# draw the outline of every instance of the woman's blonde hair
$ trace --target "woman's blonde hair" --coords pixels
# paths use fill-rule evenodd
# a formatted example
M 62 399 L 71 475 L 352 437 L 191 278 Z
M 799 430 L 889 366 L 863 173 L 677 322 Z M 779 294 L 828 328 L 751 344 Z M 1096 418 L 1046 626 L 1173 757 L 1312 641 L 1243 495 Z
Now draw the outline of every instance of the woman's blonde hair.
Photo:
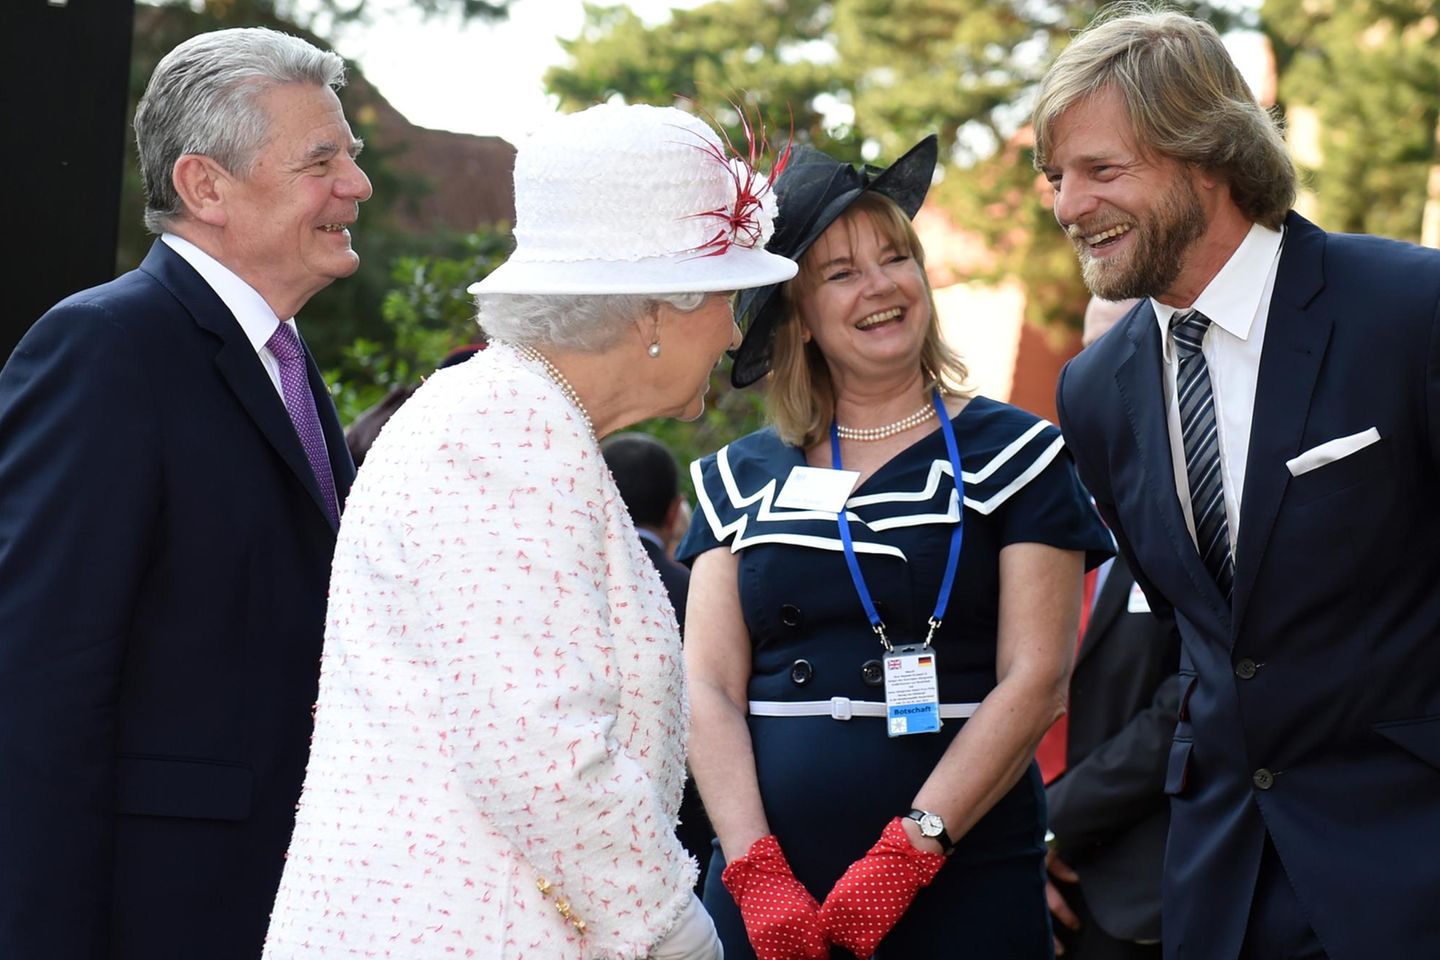
M 784 442 L 803 448 L 815 445 L 826 435 L 834 415 L 835 399 L 828 365 L 815 340 L 804 341 L 798 307 L 823 281 L 814 243 L 800 259 L 799 274 L 779 288 L 784 314 L 776 329 L 765 403 L 769 417 Z M 908 217 L 892 200 L 876 192 L 863 192 L 832 225 L 843 224 L 853 239 L 862 218 L 886 242 L 915 260 L 924 282 L 930 317 L 919 359 L 927 391 L 938 386 L 945 395 L 967 396 L 974 392 L 965 384 L 969 372 L 959 354 L 942 341 L 934 298 L 924 268 L 924 251 Z

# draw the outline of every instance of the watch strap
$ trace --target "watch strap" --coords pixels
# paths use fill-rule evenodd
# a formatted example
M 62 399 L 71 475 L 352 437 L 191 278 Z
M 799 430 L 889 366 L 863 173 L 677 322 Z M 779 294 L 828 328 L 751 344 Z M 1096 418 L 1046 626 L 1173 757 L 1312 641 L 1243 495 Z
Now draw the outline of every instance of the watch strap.
M 947 856 L 953 852 L 956 844 L 951 839 L 945 826 L 943 818 L 936 814 L 917 808 L 913 808 L 903 816 L 920 824 L 924 818 L 932 817 L 942 825 L 939 834 L 933 837 L 941 844 L 943 853 Z M 924 831 L 922 822 L 922 835 L 929 836 Z

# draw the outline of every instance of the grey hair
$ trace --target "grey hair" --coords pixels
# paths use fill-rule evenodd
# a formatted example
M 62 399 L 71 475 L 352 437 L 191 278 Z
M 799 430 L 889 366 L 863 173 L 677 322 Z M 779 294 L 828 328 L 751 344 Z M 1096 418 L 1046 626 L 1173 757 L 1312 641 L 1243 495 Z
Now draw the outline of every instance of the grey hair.
M 186 153 L 208 156 L 234 175 L 249 177 L 257 154 L 269 138 L 269 119 L 258 99 L 272 87 L 288 84 L 308 84 L 338 89 L 345 83 L 345 61 L 335 53 L 319 49 L 303 39 L 265 28 L 234 28 L 199 34 L 177 46 L 159 62 L 135 111 L 134 127 L 146 200 L 145 226 L 158 234 L 185 212 L 172 178 L 175 163 Z
M 624 335 L 627 325 L 649 314 L 661 303 L 683 312 L 692 312 L 703 304 L 708 294 L 693 292 L 666 294 L 480 294 L 476 296 L 480 324 L 486 336 L 514 344 L 537 346 L 547 345 L 576 350 L 601 350 L 614 345 Z

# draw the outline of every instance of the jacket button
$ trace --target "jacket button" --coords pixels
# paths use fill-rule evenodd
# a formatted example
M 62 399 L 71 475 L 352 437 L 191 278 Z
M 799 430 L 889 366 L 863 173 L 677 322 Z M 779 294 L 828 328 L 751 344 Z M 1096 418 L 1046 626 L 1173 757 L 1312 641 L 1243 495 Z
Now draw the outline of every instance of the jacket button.
M 861 672 L 863 682 L 869 687 L 878 687 L 882 685 L 884 680 L 882 662 L 876 658 L 867 661 L 862 665 Z
M 1236 663 L 1234 670 L 1235 674 L 1240 678 L 1246 680 L 1253 678 L 1257 672 L 1257 665 L 1253 659 L 1249 658 L 1244 658 Z
M 1264 790 L 1269 790 L 1274 784 L 1274 774 L 1266 768 L 1262 767 L 1254 772 L 1252 779 L 1253 784 L 1257 789 Z
M 792 663 L 790 670 L 790 677 L 793 683 L 798 686 L 803 686 L 809 683 L 813 677 L 814 671 L 812 666 L 808 660 L 802 659 L 798 659 Z
M 781 606 L 779 611 L 781 623 L 785 626 L 791 628 L 799 627 L 803 620 L 803 615 L 801 609 L 792 604 L 786 603 Z

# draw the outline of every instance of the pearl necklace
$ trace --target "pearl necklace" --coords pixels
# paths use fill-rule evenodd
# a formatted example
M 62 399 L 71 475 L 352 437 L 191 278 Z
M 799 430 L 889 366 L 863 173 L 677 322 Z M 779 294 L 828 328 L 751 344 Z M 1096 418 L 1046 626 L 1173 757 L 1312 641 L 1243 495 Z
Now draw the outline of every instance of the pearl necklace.
M 838 436 L 843 439 L 864 442 L 882 440 L 913 428 L 927 421 L 936 415 L 933 404 L 928 404 L 906 417 L 887 425 L 869 428 L 851 428 L 836 424 Z
M 595 440 L 595 432 L 591 418 L 578 394 L 566 378 L 550 360 L 529 345 L 515 344 L 513 347 L 518 354 L 524 358 L 541 365 L 549 378 L 578 411 L 589 434 Z

